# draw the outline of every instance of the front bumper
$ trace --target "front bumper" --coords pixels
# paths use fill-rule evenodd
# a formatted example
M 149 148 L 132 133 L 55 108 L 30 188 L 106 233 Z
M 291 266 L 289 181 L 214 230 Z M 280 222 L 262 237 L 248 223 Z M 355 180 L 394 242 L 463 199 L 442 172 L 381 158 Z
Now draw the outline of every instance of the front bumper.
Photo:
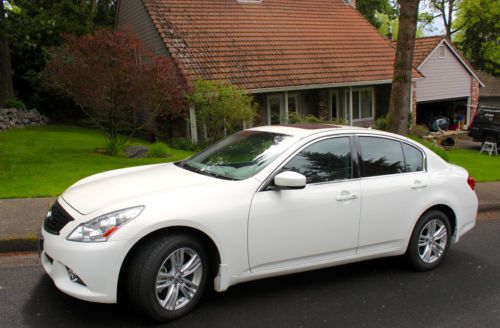
M 102 303 L 117 303 L 117 290 L 119 274 L 121 265 L 126 254 L 126 241 L 112 241 L 92 243 L 74 242 L 66 240 L 64 235 L 59 236 L 50 234 L 42 229 L 41 234 L 43 249 L 40 249 L 40 255 L 41 263 L 45 271 L 53 280 L 57 288 L 69 295 L 83 300 Z M 83 284 L 71 280 L 68 272 L 68 268 L 80 278 Z

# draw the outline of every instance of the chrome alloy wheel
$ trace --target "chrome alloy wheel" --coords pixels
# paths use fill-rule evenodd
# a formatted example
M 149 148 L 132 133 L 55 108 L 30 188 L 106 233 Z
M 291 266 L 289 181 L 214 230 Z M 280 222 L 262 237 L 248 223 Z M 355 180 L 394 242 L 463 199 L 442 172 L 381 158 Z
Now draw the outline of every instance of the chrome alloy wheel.
M 156 293 L 157 299 L 160 305 L 167 310 L 172 311 L 180 309 L 189 303 L 196 293 L 201 282 L 203 271 L 201 258 L 197 252 L 190 248 L 179 248 L 172 252 L 161 265 L 156 278 Z
M 447 228 L 444 222 L 439 219 L 433 219 L 426 224 L 421 231 L 419 236 L 418 243 L 418 253 L 420 257 L 423 262 L 428 264 L 433 263 L 441 257 L 445 250 L 447 245 L 448 239 L 448 233 Z

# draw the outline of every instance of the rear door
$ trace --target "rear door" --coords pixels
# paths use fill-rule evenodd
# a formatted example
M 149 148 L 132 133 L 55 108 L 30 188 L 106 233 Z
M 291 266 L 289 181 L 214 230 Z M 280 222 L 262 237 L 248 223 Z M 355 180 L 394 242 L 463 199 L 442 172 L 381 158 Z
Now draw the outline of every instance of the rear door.
M 401 248 L 405 246 L 415 220 L 422 206 L 421 204 L 430 181 L 425 169 L 425 162 L 423 152 L 409 144 L 391 138 L 368 136 L 358 136 L 357 141 L 360 154 L 360 165 L 362 172 L 361 186 L 362 198 L 358 254 L 369 253 Z

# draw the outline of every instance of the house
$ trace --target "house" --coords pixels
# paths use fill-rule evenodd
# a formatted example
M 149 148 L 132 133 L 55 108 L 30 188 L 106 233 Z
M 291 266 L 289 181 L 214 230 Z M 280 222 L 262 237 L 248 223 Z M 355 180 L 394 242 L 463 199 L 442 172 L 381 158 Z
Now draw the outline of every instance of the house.
M 413 64 L 424 77 L 415 81 L 416 97 L 416 112 L 414 116 L 417 124 L 425 124 L 430 117 L 437 116 L 445 116 L 451 118 L 463 117 L 462 127 L 467 128 L 474 116 L 478 106 L 480 88 L 485 86 L 472 67 L 450 40 L 443 36 L 417 38 L 415 45 Z
M 257 124 L 275 124 L 286 123 L 291 112 L 331 119 L 341 120 L 346 124 L 361 126 L 371 126 L 376 118 L 386 114 L 388 110 L 395 52 L 389 41 L 380 35 L 376 29 L 354 8 L 355 0 L 128 0 L 119 2 L 116 29 L 122 29 L 129 26 L 158 54 L 172 57 L 188 84 L 200 79 L 228 81 L 246 90 L 254 96 L 259 106 L 259 116 Z M 197 141 L 196 108 L 190 108 L 189 131 L 193 139 Z M 413 70 L 414 81 L 421 77 L 418 71 Z
M 491 75 L 485 72 L 476 70 L 475 73 L 481 80 L 485 85 L 485 87 L 480 89 L 479 106 L 493 107 L 500 108 L 500 78 Z

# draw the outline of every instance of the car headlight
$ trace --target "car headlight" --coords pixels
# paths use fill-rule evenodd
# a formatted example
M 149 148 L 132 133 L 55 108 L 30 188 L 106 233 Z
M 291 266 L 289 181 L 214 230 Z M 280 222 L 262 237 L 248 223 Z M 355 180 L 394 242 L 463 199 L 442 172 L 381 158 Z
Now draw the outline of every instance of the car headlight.
M 83 242 L 102 242 L 107 240 L 113 232 L 114 232 L 126 223 L 140 215 L 144 208 L 144 206 L 137 206 L 109 213 L 98 217 L 92 220 L 82 224 L 75 228 L 71 234 L 66 238 L 69 240 Z

